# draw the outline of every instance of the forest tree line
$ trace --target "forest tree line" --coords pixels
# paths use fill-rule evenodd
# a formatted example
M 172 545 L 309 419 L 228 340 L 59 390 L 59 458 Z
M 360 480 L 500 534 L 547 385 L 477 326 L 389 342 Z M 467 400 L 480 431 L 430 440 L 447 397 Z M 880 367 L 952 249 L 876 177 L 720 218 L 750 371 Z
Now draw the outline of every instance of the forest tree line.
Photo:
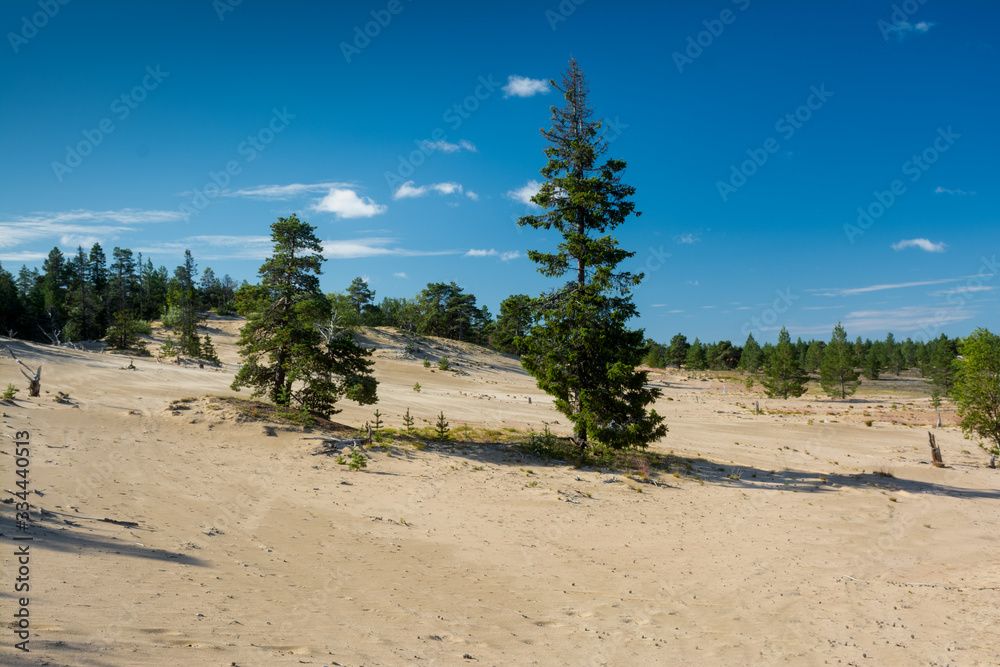
M 114 247 L 110 261 L 98 242 L 87 252 L 81 247 L 69 258 L 58 248 L 53 248 L 40 270 L 22 265 L 16 277 L 0 265 L 0 335 L 54 344 L 105 340 L 112 349 L 142 352 L 141 334 L 148 335 L 155 320 L 179 334 L 179 351 L 193 357 L 201 356 L 203 341 L 197 338 L 196 326 L 210 310 L 220 315 L 236 315 L 240 291 L 254 287 L 245 280 L 239 283 L 226 274 L 220 279 L 209 266 L 200 272 L 190 251 L 186 251 L 183 263 L 170 272 L 165 266 L 154 267 L 152 260 L 127 248 Z M 530 321 L 529 296 L 517 294 L 503 301 L 499 318 L 495 318 L 486 306 L 478 306 L 476 297 L 455 283 L 430 283 L 412 298 L 384 298 L 376 302 L 376 292 L 359 276 L 342 291 L 328 293 L 337 327 L 387 326 L 406 331 L 473 343 L 509 353 L 520 353 L 517 338 L 526 334 Z

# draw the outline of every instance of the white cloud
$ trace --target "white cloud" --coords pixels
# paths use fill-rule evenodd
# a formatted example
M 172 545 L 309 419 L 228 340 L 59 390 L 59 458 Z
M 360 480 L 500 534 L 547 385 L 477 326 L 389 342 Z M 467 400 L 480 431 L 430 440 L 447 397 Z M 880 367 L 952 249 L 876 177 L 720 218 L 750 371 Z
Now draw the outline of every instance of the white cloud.
M 898 251 L 913 247 L 919 248 L 928 252 L 939 253 L 945 251 L 946 245 L 942 242 L 934 243 L 924 238 L 901 240 L 900 242 L 892 244 L 892 249 Z
M 443 195 L 447 195 L 456 193 L 463 194 L 463 186 L 457 183 L 451 182 L 435 183 L 417 187 L 413 185 L 414 181 L 408 181 L 399 186 L 393 195 L 393 199 L 397 200 L 405 198 L 415 198 L 424 196 L 433 192 Z
M 893 34 L 897 36 L 898 41 L 902 41 L 909 35 L 915 35 L 926 34 L 929 30 L 938 24 L 926 21 L 922 21 L 915 24 L 912 24 L 906 21 L 901 21 L 889 26 L 882 26 L 883 34 L 887 37 Z
M 805 291 L 814 292 L 819 296 L 848 296 L 870 292 L 930 285 L 943 284 L 957 281 L 974 276 L 966 276 L 961 278 L 943 279 L 928 281 L 920 281 L 892 284 L 881 284 L 857 288 L 838 288 L 808 289 Z
M 312 209 L 319 212 L 333 213 L 340 219 L 354 218 L 365 218 L 384 213 L 388 207 L 375 203 L 371 198 L 359 196 L 354 190 L 345 188 L 331 188 L 327 195 L 313 205 Z
M 477 148 L 472 142 L 463 139 L 456 143 L 452 143 L 445 140 L 441 140 L 436 142 L 432 142 L 427 140 L 422 141 L 420 145 L 423 149 L 431 151 L 439 151 L 447 153 L 459 152 L 464 149 L 470 152 L 478 152 Z
M 525 185 L 517 189 L 508 191 L 505 195 L 511 199 L 529 206 L 540 208 L 530 199 L 539 192 L 542 184 L 535 180 L 529 180 Z
M 931 296 L 944 296 L 991 291 L 997 288 L 996 286 L 980 285 L 963 285 L 955 288 L 935 291 L 931 293 Z
M 690 233 L 674 236 L 675 242 L 679 244 L 693 244 L 701 241 L 701 239 L 694 234 Z
M 470 257 L 497 257 L 502 261 L 506 262 L 521 257 L 521 253 L 518 251 L 513 251 L 499 252 L 492 248 L 488 250 L 484 249 L 469 249 L 463 256 Z
M 933 191 L 937 194 L 962 195 L 972 195 L 977 194 L 974 192 L 967 192 L 963 190 L 959 189 L 953 190 L 945 188 L 939 186 Z
M 669 313 L 676 314 L 682 313 L 685 311 L 681 309 L 673 309 L 675 310 L 670 310 Z
M 392 274 L 394 275 L 392 276 L 403 279 L 408 279 L 407 273 L 403 272 L 396 272 Z
M 220 196 L 267 200 L 286 200 L 307 194 L 326 191 L 335 188 L 349 187 L 351 185 L 346 183 L 326 182 L 328 183 L 304 184 L 299 183 L 284 185 L 260 185 L 233 191 L 223 191 Z
M 394 240 L 390 238 L 366 238 L 353 240 L 335 240 L 322 242 L 324 256 L 328 258 L 335 258 L 342 259 L 397 255 L 398 256 L 434 256 L 458 254 L 459 251 L 417 251 L 391 246 Z
M 465 196 L 474 201 L 478 201 L 479 197 L 480 196 L 476 193 L 472 191 L 466 191 Z
M 25 251 L 10 253 L 4 253 L 0 252 L 0 262 L 8 262 L 31 263 L 41 261 L 45 259 L 49 253 Z
M 855 311 L 848 314 L 844 321 L 844 326 L 850 331 L 856 331 L 860 333 L 888 331 L 902 332 L 928 329 L 934 331 L 945 325 L 972 319 L 976 314 L 959 303 L 952 305 L 946 304 L 906 306 L 888 310 L 877 310 Z M 832 331 L 832 326 L 827 328 Z
M 120 210 L 94 211 L 79 209 L 61 212 L 38 212 L 12 220 L 0 222 L 0 248 L 10 248 L 27 243 L 56 242 L 64 248 L 117 239 L 122 233 L 135 230 L 135 225 L 148 223 L 179 222 L 185 220 L 185 215 L 178 211 L 147 210 L 126 208 Z
M 505 98 L 510 97 L 531 97 L 537 94 L 548 94 L 550 91 L 549 83 L 545 80 L 539 79 L 533 79 L 516 75 L 510 75 L 508 78 L 508 84 L 502 87 Z

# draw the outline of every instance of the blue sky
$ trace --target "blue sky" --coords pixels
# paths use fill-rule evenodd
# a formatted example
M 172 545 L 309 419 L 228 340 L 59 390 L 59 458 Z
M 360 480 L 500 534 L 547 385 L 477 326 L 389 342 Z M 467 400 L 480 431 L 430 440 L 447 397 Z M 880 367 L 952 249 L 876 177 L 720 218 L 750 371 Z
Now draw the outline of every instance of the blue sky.
M 543 83 L 559 77 L 572 54 L 590 80 L 592 106 L 609 127 L 610 155 L 625 160 L 641 218 L 629 220 L 615 235 L 636 254 L 627 267 L 647 275 L 634 295 L 648 336 L 665 342 L 677 331 L 704 340 L 774 340 L 783 324 L 794 336 L 826 338 L 839 319 L 852 337 L 964 335 L 979 325 L 999 331 L 1000 251 L 997 108 L 999 6 L 992 2 L 882 2 L 796 3 L 756 0 L 654 3 L 581 1 L 481 3 L 392 1 L 320 3 L 213 0 L 87 3 L 80 0 L 8 0 L 0 5 L 0 152 L 0 263 L 9 270 L 39 265 L 53 245 L 70 254 L 78 244 L 130 248 L 173 270 L 189 247 L 200 267 L 252 281 L 269 248 L 269 223 L 294 212 L 316 226 L 327 250 L 323 289 L 343 289 L 360 274 L 379 296 L 412 296 L 428 282 L 455 281 L 495 312 L 510 293 L 538 294 L 550 285 L 525 257 L 526 250 L 552 247 L 555 235 L 515 226 L 545 160 L 539 128 L 550 126 L 550 107 L 563 101 Z

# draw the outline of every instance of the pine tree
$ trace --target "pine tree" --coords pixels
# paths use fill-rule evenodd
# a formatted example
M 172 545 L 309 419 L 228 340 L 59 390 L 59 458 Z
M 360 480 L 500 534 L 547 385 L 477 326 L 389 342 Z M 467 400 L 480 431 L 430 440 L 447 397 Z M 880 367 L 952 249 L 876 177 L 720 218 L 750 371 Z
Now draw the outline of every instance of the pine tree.
M 347 291 L 349 297 L 357 315 L 361 315 L 365 307 L 373 302 L 375 295 L 375 291 L 370 288 L 366 280 L 361 277 L 355 277 L 352 281 Z
M 760 346 L 754 338 L 752 333 L 750 333 L 744 346 L 737 368 L 742 372 L 756 373 L 760 369 L 762 362 L 762 351 Z
M 562 237 L 556 252 L 527 251 L 529 259 L 539 265 L 539 272 L 552 279 L 572 274 L 572 281 L 534 300 L 535 323 L 527 340 L 528 351 L 522 358 L 522 366 L 536 378 L 539 387 L 555 397 L 555 406 L 574 426 L 573 440 L 583 455 L 592 441 L 612 448 L 643 447 L 665 435 L 667 429 L 658 413 L 646 409 L 660 394 L 660 390 L 646 388 L 649 373 L 635 370 L 643 358 L 643 331 L 627 329 L 626 322 L 638 314 L 629 291 L 643 278 L 614 268 L 635 254 L 621 249 L 613 235 L 595 236 L 617 228 L 634 212 L 635 204 L 629 200 L 636 190 L 620 180 L 627 163 L 611 158 L 599 165 L 598 158 L 608 150 L 599 122 L 591 120 L 586 79 L 573 59 L 559 87 L 551 82 L 565 96 L 566 104 L 561 108 L 552 107 L 552 129 L 542 132 L 549 145 L 544 151 L 549 161 L 541 171 L 545 181 L 532 200 L 546 212 L 519 218 L 518 225 L 559 232 Z
M 217 352 L 212 342 L 210 335 L 205 334 L 201 344 L 200 358 L 213 363 L 217 366 L 221 366 L 221 362 L 217 355 Z
M 78 246 L 77 253 L 70 263 L 72 276 L 68 298 L 68 322 L 66 331 L 68 340 L 95 340 L 98 336 L 96 319 L 98 310 L 91 283 L 90 264 L 82 246 Z
M 707 366 L 707 359 L 705 347 L 697 337 L 688 349 L 684 364 L 684 368 L 692 370 L 704 370 Z
M 490 340 L 492 346 L 499 351 L 520 356 L 526 351 L 524 337 L 528 334 L 532 321 L 531 299 L 526 295 L 511 295 L 501 302 L 500 315 L 493 330 Z
M 170 303 L 169 313 L 164 324 L 170 326 L 178 335 L 178 344 L 182 353 L 191 357 L 200 357 L 202 348 L 201 339 L 197 333 L 199 297 L 195 281 L 197 268 L 190 250 L 186 250 L 183 264 L 175 269 L 169 297 Z
M 671 339 L 667 354 L 667 362 L 679 368 L 685 363 L 690 345 L 687 341 L 686 337 L 682 334 L 678 333 Z
M 874 381 L 878 379 L 884 367 L 883 363 L 882 354 L 879 342 L 875 342 L 865 356 L 863 368 L 865 376 L 870 380 Z
M 979 328 L 963 341 L 961 347 L 962 356 L 957 362 L 957 370 L 953 390 L 961 428 L 967 436 L 978 438 L 983 449 L 991 454 L 991 466 L 995 466 L 996 457 L 1000 455 L 1000 337 L 983 328 Z
M 319 279 L 323 260 L 322 247 L 313 227 L 293 216 L 281 218 L 271 225 L 271 238 L 274 245 L 273 255 L 260 267 L 261 285 L 241 287 L 237 294 L 240 314 L 248 317 L 238 342 L 244 362 L 233 381 L 231 388 L 252 387 L 254 396 L 266 395 L 277 404 L 289 405 L 294 401 L 304 409 L 326 416 L 336 413 L 335 404 L 344 395 L 360 404 L 376 403 L 376 381 L 371 375 L 371 351 L 357 345 L 350 333 L 331 329 L 324 335 L 317 326 L 331 321 L 331 302 L 320 292 Z
M 806 390 L 806 384 L 809 378 L 801 369 L 795 347 L 791 342 L 787 330 L 783 327 L 779 335 L 779 341 L 764 371 L 764 375 L 761 382 L 768 397 L 788 398 L 801 396 Z
M 837 398 L 838 394 L 841 399 L 845 399 L 849 394 L 853 394 L 860 383 L 858 379 L 859 375 L 855 370 L 855 356 L 846 337 L 846 331 L 839 322 L 834 329 L 830 343 L 826 346 L 823 352 L 823 358 L 820 368 L 820 381 L 822 389 L 832 398 Z

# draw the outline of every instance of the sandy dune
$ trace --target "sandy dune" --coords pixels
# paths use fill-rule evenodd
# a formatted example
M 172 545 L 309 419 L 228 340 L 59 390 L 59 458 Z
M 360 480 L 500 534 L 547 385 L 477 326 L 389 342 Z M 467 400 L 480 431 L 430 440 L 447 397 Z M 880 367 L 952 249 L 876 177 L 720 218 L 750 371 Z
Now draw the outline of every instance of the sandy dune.
M 30 430 L 34 533 L 31 566 L 31 653 L 13 649 L 13 505 L 0 505 L 4 541 L 2 596 L 4 627 L 0 660 L 5 665 L 135 666 L 144 665 L 716 665 L 987 665 L 1000 663 L 999 471 L 986 468 L 986 457 L 952 426 L 936 430 L 947 469 L 928 466 L 928 400 L 908 394 L 872 395 L 845 404 L 816 397 L 778 402 L 716 378 L 656 372 L 670 432 L 658 448 L 692 459 L 693 472 L 654 475 L 658 485 L 637 483 L 624 473 L 529 459 L 501 444 L 373 448 L 367 469 L 356 472 L 317 452 L 319 431 L 276 425 L 272 436 L 212 395 L 230 395 L 238 320 L 213 318 L 208 325 L 226 367 L 219 370 L 136 359 L 132 371 L 123 357 L 4 340 L 30 365 L 43 364 L 43 397 L 29 400 L 16 364 L 5 354 L 0 362 L 0 383 L 22 387 L 17 401 L 2 405 L 2 489 L 15 490 L 13 433 Z M 376 345 L 380 404 L 363 408 L 346 404 L 336 421 L 358 427 L 378 408 L 389 426 L 399 428 L 405 409 L 430 424 L 442 409 L 452 426 L 566 430 L 564 421 L 514 359 L 450 341 L 418 340 L 416 358 L 405 353 L 406 338 L 386 330 L 367 334 Z M 455 373 L 436 370 L 441 353 L 457 364 Z M 70 394 L 69 404 L 52 400 L 58 391 Z

